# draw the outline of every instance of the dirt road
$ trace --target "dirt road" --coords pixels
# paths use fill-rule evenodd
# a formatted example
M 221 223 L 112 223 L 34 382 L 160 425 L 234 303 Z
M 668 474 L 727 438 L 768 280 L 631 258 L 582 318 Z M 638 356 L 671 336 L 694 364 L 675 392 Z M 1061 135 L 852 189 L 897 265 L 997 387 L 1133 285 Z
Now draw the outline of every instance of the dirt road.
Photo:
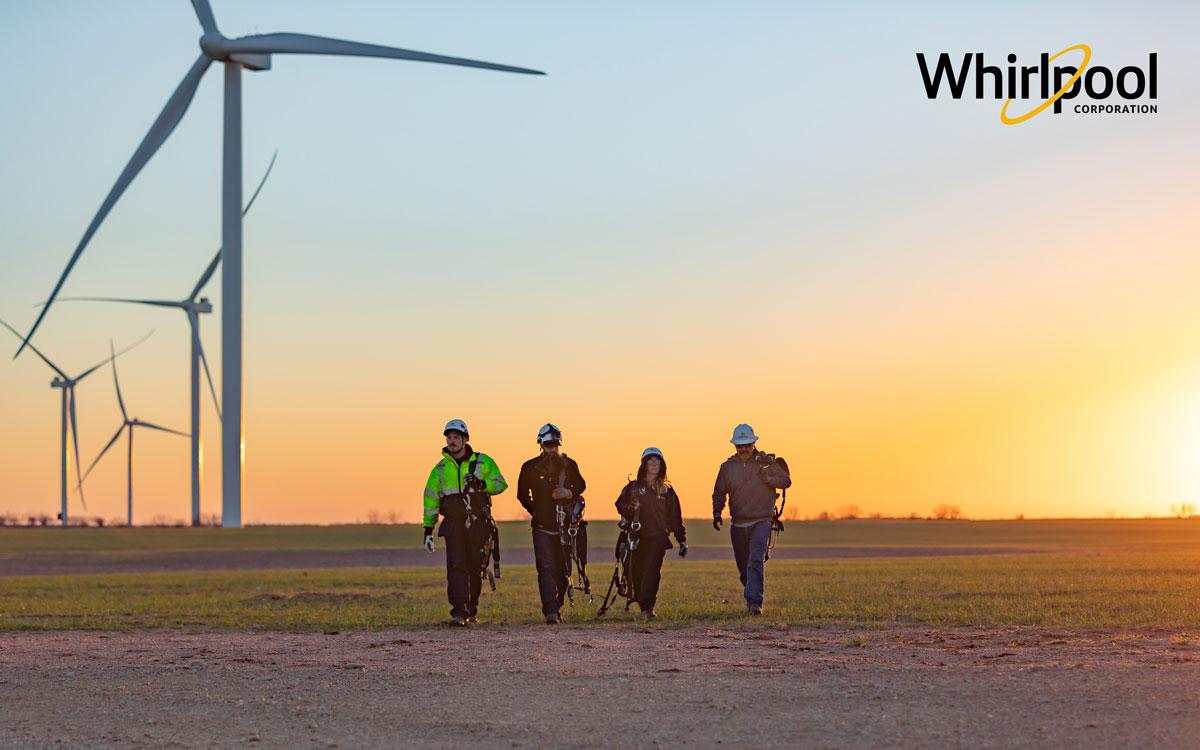
M 0 748 L 74 747 L 462 747 L 673 746 L 1055 748 L 1194 747 L 1200 734 L 1200 646 L 1177 633 L 1064 632 L 1041 629 L 970 630 L 894 629 L 875 631 L 773 627 L 769 621 L 760 626 L 683 629 L 618 626 L 450 629 L 346 634 L 33 633 L 0 635 Z

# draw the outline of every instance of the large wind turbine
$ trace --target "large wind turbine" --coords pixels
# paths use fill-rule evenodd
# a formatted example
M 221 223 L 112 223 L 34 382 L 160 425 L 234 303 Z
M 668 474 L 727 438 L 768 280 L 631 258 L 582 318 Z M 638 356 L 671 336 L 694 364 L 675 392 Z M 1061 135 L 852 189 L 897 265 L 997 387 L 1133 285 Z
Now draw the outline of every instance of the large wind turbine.
M 225 65 L 222 213 L 222 402 L 224 409 L 222 424 L 222 526 L 241 527 L 242 439 L 242 355 L 243 273 L 241 207 L 242 201 L 241 68 L 262 72 L 271 68 L 272 54 L 312 54 L 369 57 L 436 63 L 542 76 L 542 71 L 389 47 L 294 33 L 276 33 L 228 39 L 219 32 L 208 0 L 191 0 L 203 32 L 199 42 L 201 52 L 134 153 L 88 227 L 18 353 L 19 355 L 40 325 L 85 247 L 127 187 L 171 134 L 184 115 L 203 76 L 211 63 L 220 62 Z
M 222 256 L 219 249 L 187 297 L 180 301 L 118 298 L 74 297 L 63 297 L 60 301 L 98 301 L 135 304 L 180 309 L 186 314 L 191 334 L 189 365 L 190 374 L 191 438 L 190 456 L 191 460 L 191 522 L 193 526 L 200 526 L 201 466 L 200 395 L 199 371 L 202 366 L 219 420 L 221 415 L 219 402 L 199 332 L 199 315 L 210 313 L 213 308 L 207 297 L 197 297 L 211 278 Z M 277 153 L 272 158 L 260 183 L 242 211 L 242 217 L 246 215 L 256 200 L 272 170 Z
M 188 434 L 137 419 L 129 417 L 124 404 L 118 378 L 114 354 L 110 359 L 112 366 L 114 382 L 118 403 L 123 419 L 122 425 L 93 461 L 81 478 L 81 483 L 89 474 L 103 456 L 116 442 L 124 431 L 128 430 L 127 475 L 127 525 L 132 527 L 133 523 L 132 509 L 133 505 L 133 440 L 135 427 L 143 427 L 186 437 Z M 112 345 L 110 340 L 110 351 Z
M 60 471 L 61 475 L 60 490 L 61 509 L 60 513 L 61 525 L 65 528 L 69 525 L 68 514 L 69 457 L 68 442 L 68 421 L 70 430 L 70 441 L 74 452 L 76 472 L 80 477 L 78 486 L 81 503 L 86 511 L 86 504 L 82 484 L 82 467 L 80 461 L 77 425 L 75 387 L 80 381 L 117 357 L 144 342 L 151 334 L 146 336 L 120 352 L 113 352 L 109 358 L 89 368 L 73 378 L 70 377 L 35 347 L 29 344 L 29 348 L 58 375 L 51 383 L 51 387 L 62 390 L 61 405 Z M 24 340 L 17 330 L 1 319 L 0 323 L 20 339 Z

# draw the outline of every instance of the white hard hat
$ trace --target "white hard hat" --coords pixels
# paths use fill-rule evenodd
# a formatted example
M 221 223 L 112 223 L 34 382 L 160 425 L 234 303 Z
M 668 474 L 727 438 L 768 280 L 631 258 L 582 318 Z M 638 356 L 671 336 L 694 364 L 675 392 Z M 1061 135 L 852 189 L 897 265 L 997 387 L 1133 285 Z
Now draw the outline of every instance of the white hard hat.
M 457 431 L 461 433 L 466 437 L 469 437 L 469 432 L 466 423 L 460 419 L 452 419 L 445 426 L 443 433 L 445 435 L 451 431 Z
M 655 447 L 649 447 L 644 450 L 641 459 L 644 462 L 649 456 L 657 456 L 661 460 L 665 460 L 662 451 Z
M 759 438 L 755 434 L 753 428 L 747 424 L 743 423 L 738 425 L 734 428 L 731 443 L 736 446 L 753 444 L 757 442 Z
M 551 423 L 547 423 L 539 429 L 537 439 L 538 445 L 548 442 L 562 442 L 562 431 L 555 425 Z

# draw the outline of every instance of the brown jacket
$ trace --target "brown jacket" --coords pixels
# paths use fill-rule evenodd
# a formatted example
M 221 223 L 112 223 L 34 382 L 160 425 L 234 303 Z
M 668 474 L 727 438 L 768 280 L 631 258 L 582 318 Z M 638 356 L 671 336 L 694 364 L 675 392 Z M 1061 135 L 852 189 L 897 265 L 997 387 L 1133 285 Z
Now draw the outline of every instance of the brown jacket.
M 777 461 L 763 467 L 753 458 L 744 462 L 733 455 L 721 465 L 715 483 L 713 494 L 713 515 L 717 516 L 721 514 L 728 500 L 731 518 L 734 524 L 743 525 L 773 518 L 777 489 L 785 489 L 791 486 L 791 477 Z

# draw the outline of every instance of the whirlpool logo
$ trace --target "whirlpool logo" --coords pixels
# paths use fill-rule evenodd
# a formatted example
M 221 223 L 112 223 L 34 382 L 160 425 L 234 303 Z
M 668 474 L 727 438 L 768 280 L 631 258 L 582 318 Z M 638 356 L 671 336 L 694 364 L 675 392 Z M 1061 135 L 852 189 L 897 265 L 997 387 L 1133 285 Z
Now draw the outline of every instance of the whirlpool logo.
M 983 52 L 965 53 L 957 66 L 949 53 L 940 53 L 931 72 L 925 52 L 916 54 L 927 97 L 932 100 L 939 96 L 944 84 L 953 99 L 961 99 L 966 91 L 968 82 L 973 81 L 975 99 L 991 98 L 1004 101 L 999 113 L 1001 122 L 1007 125 L 1016 125 L 1027 121 L 1051 108 L 1054 114 L 1062 113 L 1064 100 L 1073 100 L 1083 94 L 1092 102 L 1072 104 L 1072 111 L 1079 114 L 1157 114 L 1158 103 L 1131 104 L 1127 102 L 1142 99 L 1157 100 L 1157 53 L 1149 53 L 1146 66 L 1128 65 L 1114 73 L 1110 68 L 1092 64 L 1092 50 L 1087 44 L 1076 44 L 1053 54 L 1042 52 L 1037 65 L 1019 66 L 1017 54 L 1007 54 L 1007 67 L 988 65 Z M 1115 94 L 1126 102 L 1100 103 L 1111 98 Z M 1030 108 L 1028 101 L 1036 95 L 1038 103 Z M 1064 57 L 1060 64 L 1050 64 Z

